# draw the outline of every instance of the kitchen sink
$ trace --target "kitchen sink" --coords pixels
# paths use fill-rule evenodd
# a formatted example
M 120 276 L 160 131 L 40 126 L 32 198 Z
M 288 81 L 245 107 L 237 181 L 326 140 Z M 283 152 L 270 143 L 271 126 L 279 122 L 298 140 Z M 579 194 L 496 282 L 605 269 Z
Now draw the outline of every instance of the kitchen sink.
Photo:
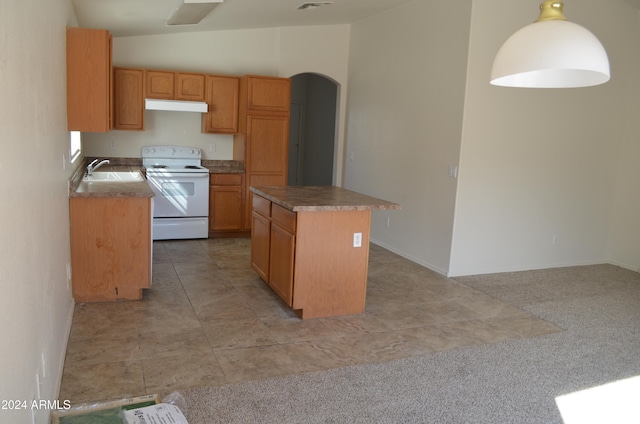
M 140 182 L 145 180 L 141 172 L 137 171 L 96 171 L 89 175 L 85 175 L 82 180 L 84 182 L 107 182 L 111 183 L 122 182 Z

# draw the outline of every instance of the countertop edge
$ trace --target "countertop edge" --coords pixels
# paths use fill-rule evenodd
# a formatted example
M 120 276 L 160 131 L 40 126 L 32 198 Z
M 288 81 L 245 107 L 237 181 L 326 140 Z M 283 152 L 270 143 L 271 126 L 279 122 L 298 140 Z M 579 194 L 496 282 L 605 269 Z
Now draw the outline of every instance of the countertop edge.
M 284 208 L 295 212 L 328 211 L 354 211 L 377 210 L 398 210 L 402 207 L 398 204 L 349 190 L 334 186 L 326 186 L 327 191 L 340 191 L 344 193 L 351 193 L 360 197 L 365 201 L 354 204 L 341 204 L 337 203 L 327 204 L 320 204 L 323 202 L 316 202 L 316 204 L 307 204 L 307 202 L 300 201 L 293 203 L 287 201 L 266 192 L 263 190 L 284 190 L 292 192 L 303 192 L 306 190 L 322 191 L 322 187 L 316 186 L 309 187 L 303 186 L 275 187 L 257 187 L 251 186 L 250 191 L 263 197 Z

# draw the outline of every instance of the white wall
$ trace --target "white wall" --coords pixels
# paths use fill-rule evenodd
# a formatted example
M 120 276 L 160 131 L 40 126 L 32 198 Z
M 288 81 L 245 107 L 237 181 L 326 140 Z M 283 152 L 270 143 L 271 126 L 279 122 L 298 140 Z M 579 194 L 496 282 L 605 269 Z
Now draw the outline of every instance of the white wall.
M 73 305 L 70 291 L 67 286 L 66 264 L 69 259 L 69 235 L 67 181 L 72 171 L 69 162 L 69 134 L 66 129 L 66 95 L 65 28 L 72 15 L 68 0 L 24 0 L 16 2 L 2 2 L 0 9 L 0 83 L 2 87 L 0 102 L 0 144 L 2 151 L 0 158 L 0 217 L 0 340 L 0 400 L 26 400 L 29 410 L 0 410 L 0 423 L 31 423 L 30 403 L 37 396 L 36 376 L 39 372 L 41 399 L 52 400 L 57 399 Z M 35 411 L 37 423 L 47 423 L 48 411 Z
M 345 188 L 402 204 L 401 211 L 374 212 L 372 220 L 372 237 L 373 241 L 442 273 L 448 271 L 456 187 L 456 180 L 448 177 L 449 166 L 457 166 L 462 125 L 471 4 L 470 0 L 445 2 L 419 0 L 367 20 L 352 25 L 350 50 L 347 139 L 345 161 Z M 387 216 L 390 220 L 390 227 L 385 226 Z
M 443 274 L 458 275 L 606 262 L 640 268 L 640 223 L 638 148 L 640 96 L 636 77 L 640 61 L 633 41 L 638 39 L 638 10 L 621 0 L 609 2 L 586 0 L 565 5 L 566 17 L 589 28 L 604 42 L 612 62 L 612 81 L 604 86 L 567 90 L 531 90 L 499 88 L 488 85 L 490 66 L 497 50 L 510 34 L 536 18 L 538 5 L 506 0 L 471 0 L 452 2 L 417 0 L 389 12 L 349 26 L 260 29 L 114 39 L 115 65 L 197 71 L 239 75 L 247 73 L 288 76 L 311 71 L 330 77 L 340 84 L 337 159 L 340 173 L 336 184 L 402 204 L 403 210 L 373 213 L 372 240 Z M 199 116 L 147 111 L 147 131 L 141 133 L 121 131 L 85 135 L 86 155 L 137 157 L 144 144 L 169 144 L 174 140 L 204 148 L 206 159 L 231 159 L 231 136 L 201 135 Z M 448 178 L 448 167 L 459 165 L 459 179 Z M 208 151 L 209 144 L 216 143 L 216 154 Z
M 629 128 L 627 109 L 629 93 L 637 93 L 637 53 L 633 43 L 638 37 L 637 10 L 622 2 L 606 2 L 587 0 L 565 4 L 565 15 L 571 20 L 588 28 L 598 36 L 608 51 L 611 63 L 612 80 L 607 84 L 593 88 L 546 90 L 513 89 L 490 86 L 488 82 L 493 57 L 508 36 L 537 17 L 537 8 L 526 3 L 503 0 L 474 1 L 458 192 L 450 274 L 457 275 L 485 273 L 616 261 L 638 269 L 638 220 L 626 215 L 638 212 L 639 185 L 637 161 L 622 158 L 637 151 L 637 126 Z M 626 239 L 627 246 L 636 245 L 630 257 L 622 244 L 625 231 L 631 237 Z M 613 222 L 619 234 L 611 240 L 613 257 L 608 254 Z M 624 178 L 620 177 L 621 163 L 629 167 Z
M 347 83 L 347 70 L 349 26 L 343 25 L 240 30 L 113 38 L 113 60 L 115 66 L 178 70 L 241 76 L 245 74 L 269 75 L 287 77 L 304 72 L 312 72 L 322 74 L 334 80 L 345 88 Z M 151 111 L 146 111 L 145 132 L 123 131 L 114 131 L 104 134 L 86 134 L 84 138 L 85 155 L 90 156 L 139 157 L 141 146 L 155 144 L 181 144 L 203 148 L 204 159 L 231 159 L 233 136 L 227 135 L 201 134 L 200 129 L 200 114 Z M 339 148 L 343 149 L 344 139 L 342 130 L 338 139 Z M 343 129 L 345 107 L 342 106 L 340 124 Z M 210 144 L 215 144 L 215 152 L 211 152 Z M 344 106 L 346 100 L 343 95 L 340 101 Z M 341 157 L 338 166 L 341 170 Z
M 611 219 L 611 226 L 609 244 L 609 262 L 640 271 L 640 136 L 640 89 L 640 84 L 635 83 L 640 72 L 640 50 L 637 49 L 636 42 L 640 37 L 640 11 L 631 9 L 626 12 L 631 22 L 626 24 L 632 26 L 636 21 L 635 32 L 621 47 L 620 57 L 625 57 L 627 66 L 624 70 L 626 81 L 634 81 L 627 86 L 628 94 L 624 118 L 625 122 L 619 157 L 617 164 L 618 169 L 614 203 Z

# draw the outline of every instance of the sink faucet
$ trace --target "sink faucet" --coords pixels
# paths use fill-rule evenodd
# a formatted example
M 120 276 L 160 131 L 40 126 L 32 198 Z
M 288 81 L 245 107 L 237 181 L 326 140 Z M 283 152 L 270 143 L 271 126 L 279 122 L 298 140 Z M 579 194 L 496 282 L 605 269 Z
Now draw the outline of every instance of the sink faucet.
M 101 161 L 98 164 L 99 159 L 96 159 L 90 163 L 87 167 L 87 171 L 85 175 L 88 176 L 92 175 L 93 170 L 94 171 L 103 165 L 111 163 L 110 162 L 110 161 L 106 159 Z

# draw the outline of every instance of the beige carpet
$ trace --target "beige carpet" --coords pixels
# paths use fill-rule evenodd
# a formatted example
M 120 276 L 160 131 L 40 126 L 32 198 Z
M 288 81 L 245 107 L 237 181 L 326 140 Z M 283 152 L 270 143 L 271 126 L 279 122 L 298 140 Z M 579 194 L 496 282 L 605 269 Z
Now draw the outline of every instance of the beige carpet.
M 565 330 L 560 332 L 532 338 L 513 340 L 384 362 L 213 387 L 193 388 L 182 391 L 186 401 L 186 414 L 190 424 L 223 423 L 564 423 L 556 402 L 559 396 L 640 375 L 640 274 L 611 265 L 601 265 L 457 278 L 458 282 L 533 314 Z M 622 406 L 609 403 L 600 405 L 592 403 L 583 408 L 599 408 L 601 414 L 612 414 Z M 633 416 L 629 422 L 640 422 L 640 416 Z

